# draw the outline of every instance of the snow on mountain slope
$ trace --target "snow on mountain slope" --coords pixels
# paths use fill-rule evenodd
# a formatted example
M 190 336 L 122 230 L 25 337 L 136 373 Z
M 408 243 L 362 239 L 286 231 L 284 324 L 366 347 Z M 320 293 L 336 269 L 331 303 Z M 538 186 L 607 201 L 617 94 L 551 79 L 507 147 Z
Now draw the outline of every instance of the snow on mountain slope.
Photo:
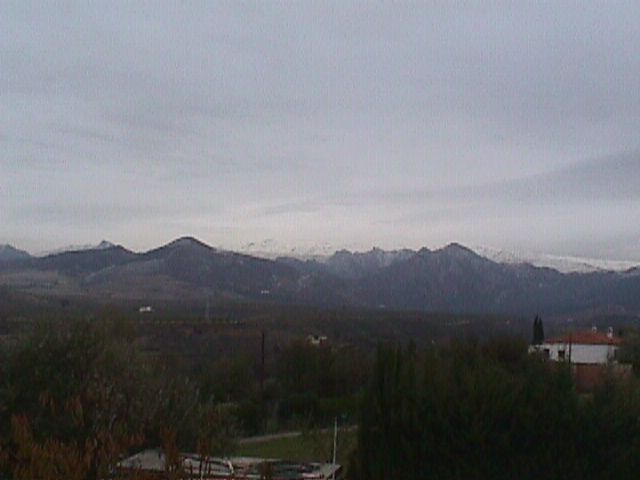
M 36 256 L 41 257 L 68 252 L 76 251 L 97 250 L 102 250 L 110 248 L 116 245 L 106 240 L 102 240 L 98 245 L 92 244 L 70 245 L 51 250 L 46 251 L 36 254 Z
M 624 271 L 634 267 L 638 266 L 638 262 L 628 261 L 608 260 L 569 256 L 562 256 L 538 253 L 527 251 L 520 251 L 516 252 L 503 249 L 479 246 L 471 247 L 478 254 L 498 263 L 514 264 L 527 263 L 540 267 L 546 267 L 555 269 L 563 273 L 577 272 L 582 273 L 597 271 Z
M 258 242 L 250 242 L 242 246 L 237 250 L 238 252 L 261 258 L 273 259 L 283 256 L 287 256 L 303 260 L 316 259 L 330 256 L 338 249 L 328 244 L 323 244 L 300 246 L 292 246 L 279 243 L 273 239 L 266 239 Z
M 563 273 L 603 271 L 624 271 L 637 266 L 640 262 L 597 259 L 573 256 L 563 256 L 525 251 L 512 251 L 504 249 L 482 246 L 475 246 L 470 249 L 481 256 L 498 263 L 513 264 L 529 263 L 535 266 L 551 268 Z M 280 256 L 288 256 L 303 260 L 314 259 L 323 263 L 347 251 L 325 244 L 292 247 L 281 244 L 272 239 L 267 239 L 262 241 L 248 243 L 242 246 L 239 251 L 246 254 L 259 257 L 273 259 Z M 358 252 L 356 248 L 350 252 L 357 257 L 369 253 L 377 253 L 384 256 L 393 257 L 396 252 L 374 249 L 370 252 Z

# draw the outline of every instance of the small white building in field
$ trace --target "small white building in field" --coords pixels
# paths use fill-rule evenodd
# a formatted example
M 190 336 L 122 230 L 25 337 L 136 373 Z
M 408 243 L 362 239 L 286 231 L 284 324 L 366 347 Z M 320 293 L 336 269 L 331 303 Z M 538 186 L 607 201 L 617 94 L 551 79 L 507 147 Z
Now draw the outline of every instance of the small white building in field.
M 581 331 L 568 333 L 562 336 L 549 339 L 540 345 L 532 347 L 535 351 L 540 352 L 551 361 L 564 361 L 580 365 L 604 365 L 617 360 L 617 352 L 622 343 L 621 339 L 614 336 L 611 328 L 607 333 L 599 332 L 594 329 L 590 331 Z
M 328 337 L 324 335 L 311 334 L 307 336 L 307 343 L 310 345 L 315 346 L 317 347 L 326 345 L 328 341 Z

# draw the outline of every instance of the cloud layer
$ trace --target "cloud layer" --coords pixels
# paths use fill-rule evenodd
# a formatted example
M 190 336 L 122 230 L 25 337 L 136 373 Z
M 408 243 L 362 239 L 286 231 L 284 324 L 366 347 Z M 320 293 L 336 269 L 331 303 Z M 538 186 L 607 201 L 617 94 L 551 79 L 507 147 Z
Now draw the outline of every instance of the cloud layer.
M 211 243 L 231 248 L 270 237 L 289 244 L 327 243 L 358 248 L 438 246 L 448 241 L 640 260 L 640 237 L 633 228 L 640 218 L 635 180 L 639 178 L 640 72 L 638 6 L 635 2 L 592 2 L 577 9 L 567 1 L 534 6 L 510 2 L 435 2 L 417 4 L 184 2 L 179 3 L 107 2 L 89 7 L 22 2 L 4 4 L 0 33 L 0 240 L 36 250 L 109 238 L 135 248 L 147 248 L 182 234 L 194 234 Z

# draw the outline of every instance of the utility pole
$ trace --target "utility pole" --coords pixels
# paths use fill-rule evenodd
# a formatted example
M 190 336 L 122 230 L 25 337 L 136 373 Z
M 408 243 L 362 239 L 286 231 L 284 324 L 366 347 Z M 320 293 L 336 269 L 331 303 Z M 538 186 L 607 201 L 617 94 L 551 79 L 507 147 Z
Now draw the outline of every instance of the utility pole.
M 260 380 L 260 388 L 261 396 L 264 397 L 264 391 L 265 369 L 265 350 L 266 332 L 262 329 L 261 336 L 261 357 Z
M 332 476 L 333 480 L 335 480 L 336 461 L 337 453 L 337 446 L 338 424 L 338 417 L 336 416 L 334 420 L 334 425 L 333 446 L 333 456 L 332 460 L 333 466 L 333 474 Z
M 569 363 L 571 366 L 572 356 L 572 342 L 573 344 L 572 337 L 572 333 L 570 333 L 569 336 Z
M 260 407 L 263 425 L 262 425 L 265 429 L 267 421 L 267 417 L 264 386 L 265 380 L 265 352 L 266 334 L 265 330 L 261 330 L 261 353 L 259 378 L 260 386 Z

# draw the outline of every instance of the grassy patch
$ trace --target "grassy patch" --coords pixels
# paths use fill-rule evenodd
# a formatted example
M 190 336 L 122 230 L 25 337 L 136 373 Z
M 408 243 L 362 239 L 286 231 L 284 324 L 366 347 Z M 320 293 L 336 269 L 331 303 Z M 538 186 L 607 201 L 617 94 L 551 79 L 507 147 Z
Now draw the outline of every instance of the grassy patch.
M 266 458 L 277 458 L 296 461 L 315 462 L 330 462 L 332 457 L 333 431 L 307 431 L 296 437 L 270 439 L 257 443 L 238 445 L 236 455 Z M 346 464 L 348 457 L 356 442 L 356 433 L 355 429 L 339 431 L 338 438 L 337 463 Z

